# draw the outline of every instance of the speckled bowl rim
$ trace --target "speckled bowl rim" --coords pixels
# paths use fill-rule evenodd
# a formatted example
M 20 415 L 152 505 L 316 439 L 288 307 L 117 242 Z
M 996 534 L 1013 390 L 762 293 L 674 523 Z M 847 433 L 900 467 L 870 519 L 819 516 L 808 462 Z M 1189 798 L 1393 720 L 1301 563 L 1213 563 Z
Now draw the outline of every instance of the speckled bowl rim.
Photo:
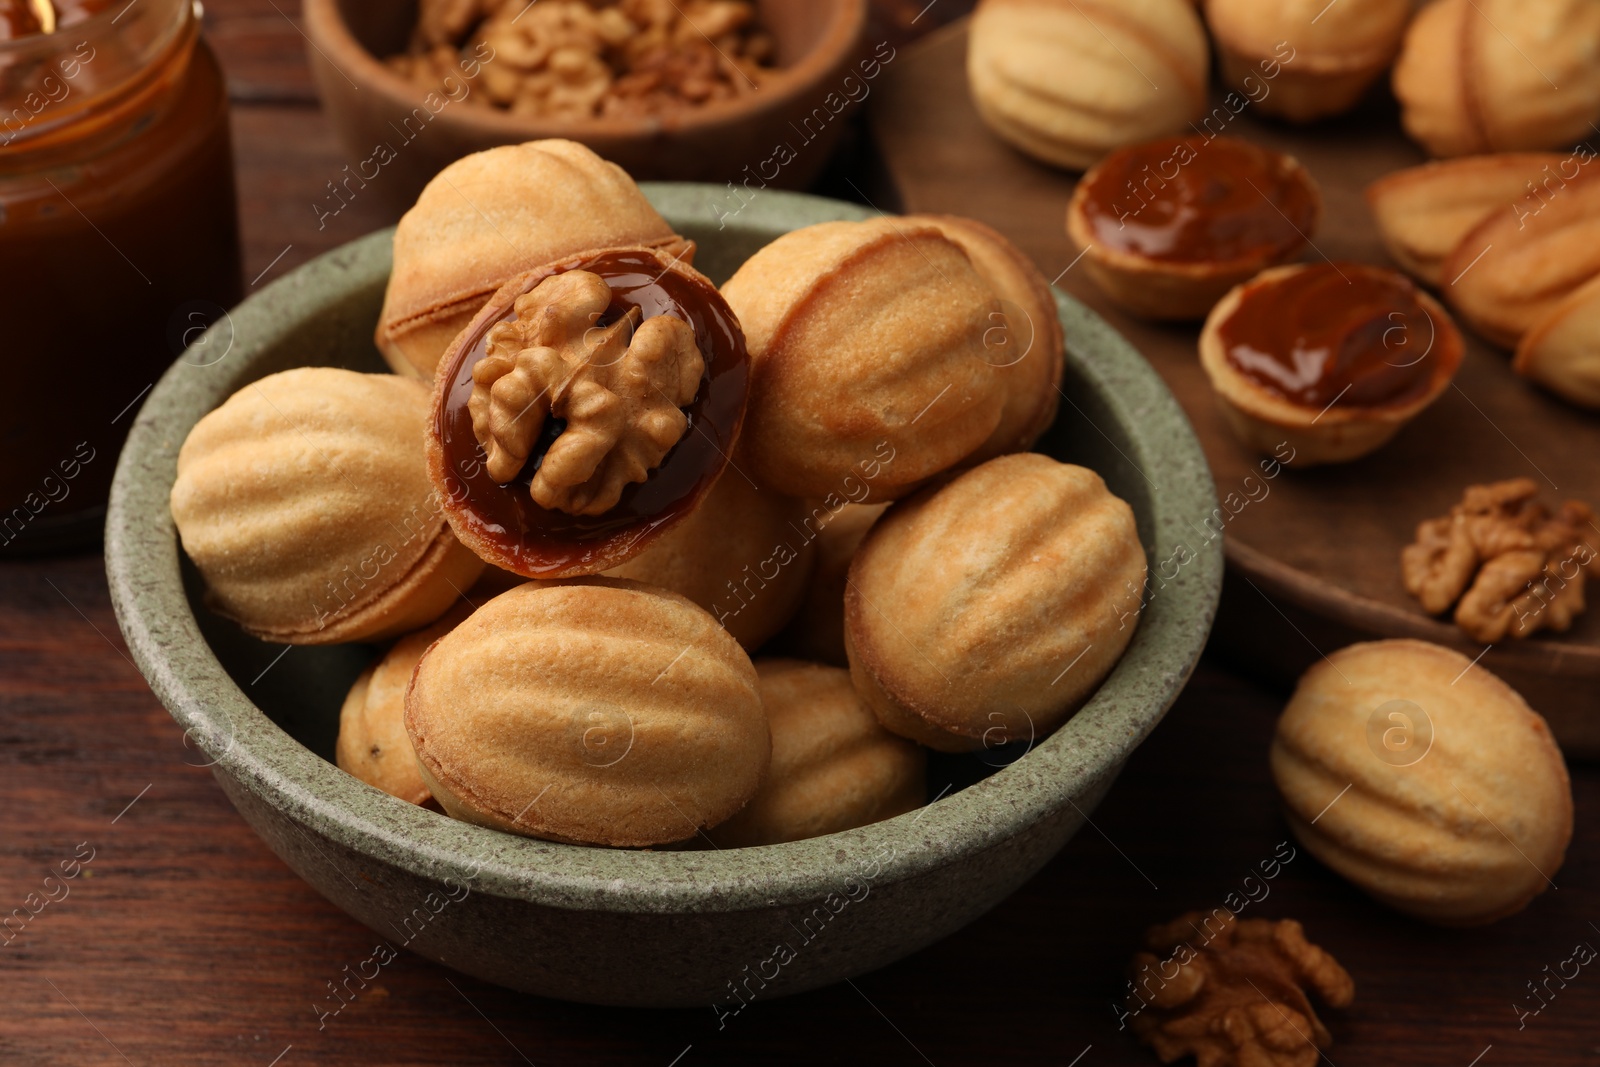
M 204 640 L 184 590 L 177 539 L 167 506 L 178 450 L 192 424 L 221 402 L 298 320 L 335 312 L 345 294 L 388 271 L 392 231 L 380 231 L 334 250 L 277 280 L 231 312 L 232 351 L 213 368 L 178 360 L 159 381 L 136 418 L 116 472 L 106 527 L 106 563 L 114 607 L 134 658 L 157 696 L 212 766 L 297 822 L 354 851 L 436 880 L 470 878 L 476 891 L 562 908 L 633 913 L 727 912 L 817 900 L 871 863 L 879 865 L 874 884 L 891 883 L 971 860 L 1064 808 L 1115 772 L 1164 715 L 1198 661 L 1214 616 L 1222 577 L 1221 539 L 1202 543 L 1194 527 L 1217 506 L 1214 485 L 1198 441 L 1174 398 L 1138 352 L 1083 305 L 1056 291 L 1073 370 L 1096 384 L 1132 444 L 1124 458 L 1150 482 L 1151 520 L 1144 531 L 1153 572 L 1180 544 L 1190 547 L 1188 561 L 1151 597 L 1127 653 L 1099 691 L 1070 721 L 1012 765 L 923 809 L 866 827 L 801 842 L 720 852 L 618 851 L 525 839 L 454 821 L 380 793 L 304 747 L 259 710 L 231 679 Z M 875 214 L 857 206 L 808 195 L 765 191 L 747 204 L 734 226 L 784 229 Z M 645 183 L 645 192 L 670 223 L 687 230 L 716 229 L 722 187 L 689 183 Z M 1065 398 L 1062 417 L 1073 417 L 1076 401 Z

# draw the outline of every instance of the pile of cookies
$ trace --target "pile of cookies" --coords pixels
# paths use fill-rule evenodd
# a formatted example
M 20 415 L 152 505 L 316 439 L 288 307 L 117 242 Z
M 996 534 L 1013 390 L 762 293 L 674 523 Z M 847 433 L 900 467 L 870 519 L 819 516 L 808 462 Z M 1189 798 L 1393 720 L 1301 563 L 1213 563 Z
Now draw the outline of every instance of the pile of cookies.
M 1354 461 L 1379 449 L 1450 388 L 1465 356 L 1465 337 L 1441 299 L 1481 338 L 1516 352 L 1511 369 L 1572 405 L 1600 409 L 1600 171 L 1584 138 L 1600 127 L 1600 7 L 1571 0 L 1438 0 L 1415 12 L 1410 1 L 1141 0 L 1131 4 L 982 0 L 973 19 L 968 67 L 972 99 L 995 134 L 1045 162 L 1085 171 L 1068 205 L 1066 228 L 1086 272 L 1112 303 L 1141 318 L 1204 322 L 1197 349 L 1227 426 L 1266 463 L 1303 466 Z M 1547 546 L 1466 549 L 1447 518 L 1423 523 L 1404 563 L 1404 583 L 1432 615 L 1450 611 L 1467 634 L 1488 642 L 1566 628 L 1580 611 L 1600 534 L 1588 519 Z M 1438 161 L 1389 173 L 1365 191 L 1383 243 L 1400 270 L 1362 262 L 1295 262 L 1312 243 L 1322 216 L 1322 191 L 1299 161 L 1229 134 L 1233 119 L 1246 110 L 1296 123 L 1346 113 L 1390 70 L 1405 130 Z M 1208 42 L 1214 44 L 1228 92 L 1207 112 Z M 1437 581 L 1428 573 L 1437 566 L 1465 573 Z M 1586 504 L 1572 500 L 1571 514 L 1589 516 Z
M 821 224 L 784 235 L 756 253 L 720 289 L 692 267 L 694 244 L 674 233 L 621 170 L 571 141 L 544 141 L 483 151 L 445 169 L 401 221 L 376 342 L 397 374 L 300 367 L 251 383 L 198 423 L 181 449 L 171 513 L 212 608 L 264 640 L 309 644 L 396 641 L 351 688 L 340 717 L 339 766 L 396 797 L 504 831 L 571 843 L 643 847 L 703 838 L 729 848 L 831 834 L 923 804 L 926 750 L 965 752 L 1038 742 L 1082 705 L 1116 664 L 1137 627 L 1147 569 L 1132 510 L 1094 472 L 1027 451 L 1055 417 L 1064 344 L 1049 287 L 1027 259 L 991 229 L 961 218 L 915 217 Z
M 1113 301 L 1144 317 L 1206 320 L 1202 358 L 1230 423 L 1253 448 L 1290 441 L 1300 465 L 1351 460 L 1378 448 L 1447 387 L 1460 358 L 1460 331 L 1434 300 L 1392 271 L 1334 263 L 1259 273 L 1295 258 L 1313 237 L 1321 210 L 1316 185 L 1296 161 L 1225 135 L 1233 118 L 1246 110 L 1299 123 L 1345 113 L 1388 71 L 1407 132 L 1441 162 L 1394 172 L 1369 188 L 1368 199 L 1393 259 L 1419 283 L 1439 290 L 1473 329 L 1494 344 L 1516 350 L 1514 370 L 1573 404 L 1600 408 L 1600 182 L 1591 175 L 1595 153 L 1583 143 L 1600 121 L 1600 10 L 1581 0 L 1439 0 L 1414 13 L 1411 0 L 1293 0 L 1141 0 L 1133 4 L 984 0 L 974 17 L 967 70 L 979 113 L 999 136 L 1046 163 L 1088 171 L 1073 198 L 1067 227 L 1091 274 Z M 1331 300 L 1338 285 L 1342 318 L 1318 314 L 1315 346 L 1370 374 L 1325 375 L 1319 392 L 1314 367 L 1291 365 L 1292 334 L 1312 328 L 1299 304 L 1320 285 Z M 1235 357 L 1247 341 L 1220 336 L 1242 321 L 1275 343 L 1251 367 Z M 1215 107 L 1207 96 L 1211 44 L 1229 90 Z M 1371 387 L 1337 393 L 1363 376 Z

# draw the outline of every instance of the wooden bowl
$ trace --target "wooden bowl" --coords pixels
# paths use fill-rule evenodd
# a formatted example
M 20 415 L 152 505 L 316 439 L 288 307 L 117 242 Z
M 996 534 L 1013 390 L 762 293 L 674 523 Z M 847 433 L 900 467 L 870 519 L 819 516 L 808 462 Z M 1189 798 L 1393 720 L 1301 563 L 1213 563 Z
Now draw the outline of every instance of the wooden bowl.
M 577 121 L 514 115 L 467 97 L 458 101 L 428 93 L 390 70 L 379 58 L 403 52 L 416 18 L 416 0 L 303 0 L 309 60 L 320 97 L 353 161 L 350 171 L 379 198 L 399 208 L 409 207 L 426 182 L 453 160 L 490 147 L 552 137 L 581 141 L 640 180 L 687 180 L 778 188 L 805 188 L 821 170 L 844 127 L 844 114 L 871 92 L 871 83 L 861 67 L 868 0 L 757 0 L 760 20 L 775 42 L 779 69 L 759 91 L 665 117 L 599 118 Z

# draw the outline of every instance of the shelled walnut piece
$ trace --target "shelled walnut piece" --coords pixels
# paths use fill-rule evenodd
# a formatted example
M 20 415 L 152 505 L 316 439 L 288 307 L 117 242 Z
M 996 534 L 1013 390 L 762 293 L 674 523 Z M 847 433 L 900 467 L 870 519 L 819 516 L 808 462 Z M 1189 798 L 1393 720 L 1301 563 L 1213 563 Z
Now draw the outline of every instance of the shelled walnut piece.
M 1314 1067 L 1332 1037 L 1314 1011 L 1305 991 L 1309 987 L 1328 1007 L 1346 1008 L 1354 999 L 1354 979 L 1325 950 L 1307 941 L 1299 921 L 1239 920 L 1224 908 L 1211 913 L 1192 912 L 1146 932 L 1145 950 L 1134 955 L 1128 1007 L 1132 1032 L 1167 1064 L 1194 1055 L 1198 1067 Z
M 576 270 L 552 276 L 515 301 L 516 317 L 489 329 L 485 357 L 472 369 L 473 387 L 469 403 L 474 433 L 486 451 L 488 473 L 502 485 L 518 478 L 551 418 L 565 423 L 531 477 L 530 494 L 540 506 L 576 515 L 602 515 L 616 506 L 626 485 L 644 481 L 687 430 L 689 421 L 680 408 L 694 400 L 705 366 L 691 327 L 679 318 L 660 314 L 642 322 L 637 306 L 608 326 L 597 325 L 611 303 L 611 290 L 603 279 L 588 271 Z
M 753 5 L 743 0 L 543 0 L 422 0 L 408 53 L 387 58 L 390 68 L 426 90 L 438 90 L 446 78 L 467 77 L 483 90 L 467 97 L 519 114 L 572 119 L 650 115 L 739 96 L 755 90 L 772 70 L 773 40 L 755 26 Z
M 1403 549 L 1401 562 L 1405 587 L 1430 614 L 1443 614 L 1455 605 L 1454 621 L 1476 641 L 1491 643 L 1510 637 L 1524 638 L 1544 628 L 1563 633 L 1585 608 L 1585 578 L 1600 569 L 1596 562 L 1600 533 L 1593 511 L 1584 503 L 1569 499 L 1554 516 L 1537 499 L 1538 487 L 1531 479 L 1522 478 L 1468 488 L 1450 514 L 1419 524 L 1415 542 Z

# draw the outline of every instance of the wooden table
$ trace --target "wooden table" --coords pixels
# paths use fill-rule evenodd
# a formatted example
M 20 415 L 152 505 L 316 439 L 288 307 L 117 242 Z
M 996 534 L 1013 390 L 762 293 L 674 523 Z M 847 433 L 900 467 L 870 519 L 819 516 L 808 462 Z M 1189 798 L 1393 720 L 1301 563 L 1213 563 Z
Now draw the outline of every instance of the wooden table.
M 845 985 L 752 1007 L 720 1031 L 712 1011 L 627 1012 L 528 999 L 404 954 L 354 1003 L 320 1030 L 314 1006 L 345 967 L 367 957 L 376 937 L 321 898 L 274 857 L 238 818 L 125 655 L 96 555 L 0 563 L 0 916 L 60 887 L 44 878 L 63 861 L 93 857 L 18 933 L 0 935 L 0 1063 L 33 1065 L 586 1064 L 803 1063 L 1141 1065 L 1156 1061 L 1116 1027 L 1122 967 L 1145 926 L 1192 908 L 1215 908 L 1287 837 L 1266 773 L 1266 742 L 1283 697 L 1207 663 L 1086 829 L 1034 881 L 978 923 L 908 960 Z M 1600 940 L 1600 771 L 1574 768 L 1578 834 L 1557 885 L 1523 914 L 1482 931 L 1442 932 L 1403 919 L 1374 904 L 1301 852 L 1252 914 L 1297 918 L 1356 975 L 1357 1005 L 1333 1016 L 1329 1064 L 1534 1065 L 1593 1063 L 1600 1054 L 1600 974 L 1582 973 L 1520 1031 L 1513 1006 L 1579 942 Z M 316 108 L 301 58 L 303 40 L 278 0 L 211 0 L 207 23 L 231 78 L 249 278 L 262 284 L 327 249 L 393 220 L 376 204 L 357 201 L 319 232 L 311 204 L 347 158 Z M 924 22 L 971 6 L 943 0 Z

